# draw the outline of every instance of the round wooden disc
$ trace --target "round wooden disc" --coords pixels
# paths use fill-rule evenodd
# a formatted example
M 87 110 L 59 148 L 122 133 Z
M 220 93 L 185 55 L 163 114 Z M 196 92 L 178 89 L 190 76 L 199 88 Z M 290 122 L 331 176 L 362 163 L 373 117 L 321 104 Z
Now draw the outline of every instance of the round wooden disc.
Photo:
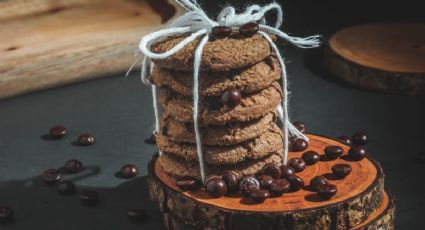
M 385 192 L 381 206 L 372 213 L 367 219 L 367 220 L 353 228 L 351 229 L 356 230 L 380 230 L 378 229 L 392 230 L 394 229 L 395 207 L 395 202 L 394 197 L 386 192 Z
M 279 219 L 280 225 L 298 229 L 309 226 L 320 226 L 326 229 L 336 225 L 346 228 L 358 225 L 366 220 L 382 203 L 384 191 L 382 170 L 376 162 L 366 158 L 360 161 L 350 161 L 345 157 L 331 161 L 321 161 L 313 166 L 309 166 L 302 172 L 297 174 L 308 184 L 310 180 L 317 175 L 326 175 L 337 187 L 339 192 L 332 198 L 326 201 L 310 190 L 308 186 L 299 191 L 285 194 L 281 197 L 271 198 L 262 203 L 258 204 L 249 198 L 239 195 L 232 195 L 219 198 L 212 198 L 203 188 L 196 191 L 181 191 L 155 160 L 151 162 L 149 169 L 149 182 L 151 198 L 158 203 L 162 212 L 172 214 L 186 223 L 195 226 L 224 226 L 223 229 L 230 229 L 253 225 L 258 226 L 254 229 L 260 229 L 270 224 L 270 221 Z M 349 147 L 335 140 L 315 135 L 308 135 L 310 139 L 309 149 L 323 154 L 325 146 L 336 145 L 343 147 L 346 156 Z M 342 180 L 333 179 L 331 173 L 331 167 L 338 163 L 349 164 L 352 168 L 352 173 Z M 302 152 L 291 152 L 290 158 L 302 156 Z M 208 218 L 199 218 L 199 216 L 208 216 Z
M 416 94 L 425 93 L 425 24 L 415 24 L 400 23 L 396 24 L 370 24 L 346 28 L 333 35 L 329 40 L 329 44 L 326 48 L 325 62 L 331 71 L 344 80 L 367 89 L 376 90 L 380 90 L 410 94 Z

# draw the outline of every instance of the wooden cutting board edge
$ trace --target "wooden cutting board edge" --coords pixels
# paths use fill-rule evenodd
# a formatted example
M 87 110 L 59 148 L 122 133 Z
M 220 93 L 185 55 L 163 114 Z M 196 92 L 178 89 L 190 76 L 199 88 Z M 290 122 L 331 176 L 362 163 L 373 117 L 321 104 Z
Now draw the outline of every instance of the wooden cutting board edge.
M 51 55 L 44 54 L 33 57 L 24 57 L 13 59 L 13 54 L 6 58 L 9 63 L 0 63 L 0 99 L 8 98 L 20 95 L 70 84 L 112 75 L 122 73 L 124 74 L 135 60 L 132 51 L 137 49 L 138 41 L 142 35 L 161 27 L 168 22 L 182 14 L 183 10 L 172 0 L 149 0 L 147 1 L 154 11 L 164 11 L 161 16 L 163 24 L 154 25 L 142 33 L 139 28 L 125 28 L 125 25 L 122 30 L 109 32 L 102 34 L 101 42 L 97 39 L 87 37 L 80 43 L 78 47 L 72 47 L 72 43 L 68 45 L 67 50 L 59 50 L 58 53 Z M 13 52 L 14 46 L 1 51 L 3 55 L 7 55 L 8 51 Z M 29 59 L 33 58 L 34 62 L 25 59 Z M 141 65 L 137 64 L 135 70 Z M 114 38 L 109 40 L 109 35 Z M 175 10 L 170 10 L 173 6 Z

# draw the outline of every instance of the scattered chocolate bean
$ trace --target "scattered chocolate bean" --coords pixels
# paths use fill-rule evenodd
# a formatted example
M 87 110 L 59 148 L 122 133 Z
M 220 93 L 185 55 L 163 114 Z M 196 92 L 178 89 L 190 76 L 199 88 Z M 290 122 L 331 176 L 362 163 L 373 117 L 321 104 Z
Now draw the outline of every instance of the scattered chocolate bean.
M 269 163 L 265 165 L 264 166 L 262 169 L 262 174 L 271 176 L 275 179 L 279 179 L 281 176 L 281 170 L 279 166 L 273 163 Z
M 242 96 L 239 90 L 232 88 L 227 88 L 221 95 L 221 99 L 222 103 L 226 105 L 230 108 L 233 108 L 237 106 L 241 103 Z
M 263 202 L 270 197 L 270 192 L 268 190 L 262 189 L 257 189 L 253 191 L 248 195 L 252 198 L 252 199 L 259 203 L 261 203 Z
M 145 209 L 139 208 L 128 209 L 127 214 L 128 218 L 132 221 L 137 222 L 143 221 L 147 219 L 147 213 Z
M 368 154 L 365 148 L 361 146 L 354 146 L 352 147 L 351 147 L 348 153 L 349 158 L 352 160 L 359 161 L 366 157 L 367 157 Z
M 291 166 L 287 164 L 288 165 L 282 165 L 281 168 L 281 178 L 287 179 L 290 175 L 291 176 L 295 174 L 295 169 Z
M 62 195 L 69 196 L 67 195 L 72 195 L 76 193 L 76 187 L 74 183 L 70 181 L 61 181 L 63 182 L 59 182 L 56 186 L 57 191 Z
M 224 180 L 217 178 L 212 178 L 206 182 L 206 189 L 210 195 L 212 195 L 216 197 L 220 197 L 224 196 L 227 192 L 227 186 Z
M 320 184 L 326 184 L 330 182 L 323 176 L 317 176 L 313 178 L 310 182 L 310 187 L 313 191 L 317 191 L 317 186 Z
M 216 26 L 212 28 L 211 32 L 214 37 L 219 38 L 223 38 L 228 36 L 232 33 L 232 29 L 230 27 L 224 26 Z
M 250 194 L 255 191 L 261 189 L 261 187 L 257 188 L 259 187 L 253 186 L 249 186 L 246 194 L 249 196 L 249 194 Z
M 302 172 L 306 167 L 306 162 L 302 159 L 298 157 L 297 157 L 290 159 L 288 162 L 289 165 L 293 167 L 292 168 L 296 171 L 294 172 Z
M 42 177 L 45 183 L 49 185 L 52 185 L 56 183 L 61 180 L 62 176 L 62 175 L 59 170 L 55 169 L 48 169 L 43 172 Z
M 279 196 L 283 194 L 284 193 L 288 192 L 290 189 L 290 183 L 288 180 L 284 179 L 276 179 L 278 180 L 274 180 L 269 187 L 270 192 L 271 192 L 275 195 Z
M 298 129 L 300 132 L 305 133 L 306 129 L 306 127 L 304 123 L 300 121 L 297 121 L 293 122 L 294 127 Z
M 242 178 L 239 183 L 239 189 L 243 194 L 248 195 L 251 193 L 249 192 L 257 189 L 260 189 L 260 184 L 258 180 L 255 177 L 251 176 L 246 176 Z
M 290 176 L 287 178 L 290 184 L 290 191 L 294 191 L 293 192 L 300 190 L 304 185 L 304 183 L 303 179 L 302 179 L 298 176 L 294 174 L 295 175 Z
M 351 145 L 352 143 L 351 138 L 350 138 L 346 136 L 339 136 L 338 139 L 339 140 L 345 144 L 347 145 Z
M 303 139 L 297 138 L 299 139 L 294 139 L 292 142 L 290 147 L 291 151 L 295 151 L 297 152 L 306 150 L 308 147 L 308 142 Z
M 146 144 L 155 145 L 156 143 L 156 137 L 153 133 L 149 138 L 144 141 Z
M 364 145 L 368 143 L 368 137 L 366 133 L 362 132 L 356 132 L 352 137 L 352 143 L 355 145 Z
M 191 191 L 195 190 L 199 187 L 200 183 L 197 179 L 190 177 L 183 177 L 185 178 L 181 178 L 175 181 L 176 184 L 180 189 L 184 191 L 191 190 Z
M 77 141 L 79 145 L 83 145 L 86 146 L 91 145 L 95 143 L 95 139 L 92 135 L 88 133 L 83 133 L 85 134 L 81 134 L 78 138 Z
M 62 125 L 58 125 L 53 127 L 52 127 L 49 132 L 50 136 L 54 138 L 60 138 L 64 137 L 67 133 L 67 129 L 63 126 Z
M 14 210 L 11 208 L 7 206 L 1 206 L 0 204 L 0 223 L 5 223 L 3 224 L 10 223 L 14 218 Z
M 336 159 L 342 155 L 343 153 L 343 148 L 339 146 L 327 146 L 325 149 L 325 153 L 327 157 L 327 158 L 332 160 Z
M 125 178 L 131 178 L 137 176 L 137 175 L 139 171 L 137 167 L 133 164 L 127 164 L 123 166 L 122 167 L 120 171 L 121 176 L 123 176 Z
M 99 195 L 96 191 L 90 190 L 85 190 L 80 193 L 80 199 L 83 204 L 86 205 L 90 206 L 95 205 L 99 203 Z
M 344 178 L 351 173 L 352 169 L 353 168 L 349 165 L 347 164 L 336 164 L 331 168 L 333 173 L 336 177 L 340 179 Z
M 337 187 L 335 185 L 328 183 L 326 184 L 318 184 L 317 187 L 317 192 L 321 197 L 325 199 L 329 199 L 334 196 L 337 192 Z
M 250 22 L 243 25 L 239 28 L 239 31 L 242 35 L 247 36 L 251 36 L 258 32 L 259 28 L 259 27 L 258 23 L 254 22 Z
M 225 182 L 227 186 L 228 190 L 228 192 L 236 192 L 238 189 L 239 182 L 237 177 L 233 172 L 229 171 L 224 171 L 222 175 L 222 178 Z
M 313 165 L 317 163 L 320 159 L 320 157 L 318 153 L 314 151 L 308 151 L 303 154 L 302 158 L 308 166 L 309 165 Z
M 257 176 L 259 177 L 257 178 L 262 188 L 266 189 L 270 189 L 269 188 L 271 184 L 274 180 L 273 177 L 272 177 L 268 175 L 259 175 L 261 176 Z
M 77 173 L 82 171 L 83 167 L 83 166 L 82 162 L 77 159 L 71 159 L 66 162 L 65 163 L 64 168 L 67 173 Z

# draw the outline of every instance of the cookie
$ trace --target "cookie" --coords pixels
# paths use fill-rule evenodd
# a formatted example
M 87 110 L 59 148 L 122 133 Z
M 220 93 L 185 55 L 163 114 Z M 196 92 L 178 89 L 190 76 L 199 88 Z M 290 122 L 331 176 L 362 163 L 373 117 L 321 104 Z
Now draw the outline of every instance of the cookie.
M 234 145 L 226 146 L 203 146 L 204 161 L 211 165 L 219 165 L 234 164 L 250 160 L 262 158 L 276 152 L 281 153 L 283 149 L 282 136 L 283 134 L 276 124 L 273 124 L 267 131 L 255 139 Z M 172 155 L 176 156 L 186 161 L 197 161 L 197 152 L 195 144 L 181 143 L 175 142 L 160 134 L 157 137 L 157 145 L 160 151 Z
M 204 47 L 201 60 L 201 70 L 208 71 L 228 71 L 233 69 L 237 69 L 249 66 L 259 62 L 267 57 L 271 54 L 271 48 L 267 40 L 263 38 L 259 33 L 249 37 L 246 37 L 240 34 L 232 34 L 231 36 L 220 39 L 210 39 Z M 201 37 L 199 37 L 192 42 L 188 44 L 178 52 L 168 58 L 153 60 L 156 65 L 163 68 L 177 70 L 193 70 L 194 55 L 196 49 L 200 43 Z M 158 53 L 163 53 L 174 47 L 185 38 L 188 36 L 180 36 L 170 37 L 158 42 L 152 46 L 152 51 Z
M 271 86 L 256 93 L 242 95 L 241 103 L 234 108 L 230 108 L 226 105 L 222 105 L 217 97 L 213 98 L 200 98 L 199 105 L 199 123 L 204 124 L 221 125 L 226 123 L 239 121 L 243 122 L 262 117 L 269 112 L 274 111 L 281 101 L 282 97 L 282 92 L 279 83 L 274 82 Z M 161 92 L 159 100 L 164 109 L 165 113 L 175 118 L 176 120 L 184 122 L 191 122 L 193 114 L 193 103 L 191 97 L 185 97 L 173 92 L 170 90 L 166 90 Z
M 216 166 L 205 164 L 206 175 L 220 175 L 223 171 L 229 170 L 235 174 L 239 178 L 248 175 L 256 174 L 261 171 L 264 165 L 270 163 L 275 163 L 281 165 L 282 158 L 277 152 L 266 157 L 260 159 L 247 161 L 239 164 L 222 166 Z M 185 161 L 178 158 L 172 155 L 164 153 L 157 159 L 159 163 L 165 172 L 172 177 L 177 178 L 188 177 L 201 178 L 200 173 L 199 165 L 197 161 Z
M 276 119 L 276 115 L 274 112 L 270 112 L 263 117 L 246 122 L 241 123 L 239 122 L 228 123 L 222 126 L 209 125 L 200 127 L 201 139 L 203 145 L 230 145 L 256 138 L 268 130 L 270 126 Z M 161 130 L 166 130 L 165 136 L 171 141 L 183 143 L 196 143 L 193 123 L 189 122 L 186 123 L 178 121 L 171 117 L 167 117 L 161 123 Z
M 242 94 L 256 92 L 268 87 L 275 81 L 279 80 L 281 76 L 281 70 L 278 62 L 275 57 L 270 56 L 262 61 L 247 68 L 226 72 L 202 72 L 199 77 L 200 81 L 199 88 L 199 92 L 201 96 L 219 96 L 222 92 L 228 88 L 237 88 Z M 151 82 L 157 86 L 169 88 L 178 93 L 185 96 L 192 96 L 193 88 L 193 72 L 181 71 L 175 71 L 169 70 L 155 66 L 151 76 Z

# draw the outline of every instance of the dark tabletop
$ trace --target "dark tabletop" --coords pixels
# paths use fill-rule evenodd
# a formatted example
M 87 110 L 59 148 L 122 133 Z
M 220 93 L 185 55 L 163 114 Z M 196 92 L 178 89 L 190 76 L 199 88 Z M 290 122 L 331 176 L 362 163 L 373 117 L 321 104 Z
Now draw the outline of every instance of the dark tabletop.
M 140 82 L 137 72 L 125 79 L 122 74 L 116 76 L 18 97 L 0 102 L 0 204 L 6 204 L 14 208 L 16 215 L 16 223 L 9 225 L 0 225 L 0 229 L 61 229 L 65 230 L 118 229 L 162 229 L 162 220 L 159 212 L 149 200 L 146 182 L 146 165 L 156 151 L 154 146 L 145 144 L 143 140 L 150 136 L 154 121 L 150 90 Z M 359 130 L 367 132 L 371 140 L 367 147 L 371 155 L 382 164 L 386 175 L 385 180 L 386 187 L 396 195 L 397 201 L 396 229 L 423 229 L 425 225 L 425 190 L 424 184 L 425 164 L 416 157 L 425 153 L 424 141 L 425 115 L 425 96 L 403 96 L 369 92 L 356 89 L 337 83 L 323 68 L 320 50 L 309 51 L 283 46 L 282 50 L 287 62 L 291 88 L 290 109 L 292 120 L 303 120 L 311 132 L 333 137 L 351 134 Z M 286 4 L 285 29 L 299 35 L 318 33 L 329 34 L 343 26 L 371 21 L 412 20 L 422 20 L 422 14 L 416 5 L 405 6 L 392 5 L 382 9 L 379 4 L 364 6 L 359 3 L 353 4 L 331 1 L 325 5 L 316 1 L 296 1 Z M 86 168 L 81 174 L 65 177 L 76 183 L 80 189 L 93 189 L 98 191 L 101 197 L 101 205 L 91 208 L 82 206 L 77 196 L 61 197 L 54 189 L 43 184 L 39 176 L 45 169 L 61 167 L 70 158 L 79 158 Z M 125 163 L 136 163 L 142 174 L 131 181 L 117 178 L 115 174 Z M 69 135 L 60 140 L 50 141 L 42 138 L 54 124 L 62 124 L 69 128 Z M 136 207 L 147 208 L 149 219 L 143 223 L 132 223 L 127 219 L 126 210 Z M 95 135 L 97 144 L 87 147 L 76 146 L 71 143 L 83 132 L 89 132 Z M 216 12 L 216 4 L 208 3 L 207 7 Z

